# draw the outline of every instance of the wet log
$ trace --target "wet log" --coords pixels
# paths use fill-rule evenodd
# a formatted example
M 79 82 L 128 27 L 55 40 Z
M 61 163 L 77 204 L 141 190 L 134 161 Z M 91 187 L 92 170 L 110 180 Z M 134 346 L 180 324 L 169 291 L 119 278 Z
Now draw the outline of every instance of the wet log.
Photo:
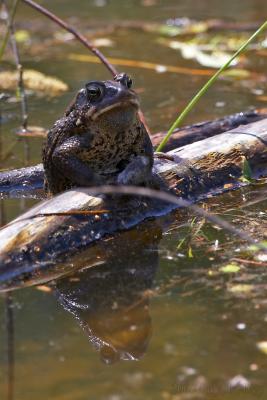
M 79 263 L 75 263 L 75 255 L 89 246 L 93 246 L 103 238 L 108 238 L 120 232 L 136 226 L 147 218 L 153 218 L 167 214 L 174 206 L 154 199 L 131 197 L 115 197 L 91 196 L 86 188 L 69 191 L 39 204 L 0 230 L 0 288 L 7 289 L 23 281 L 24 277 L 35 277 L 40 275 L 40 271 L 47 271 L 49 277 L 56 277 L 74 268 L 79 268 Z M 179 197 L 188 199 L 195 202 L 226 190 L 237 188 L 247 183 L 239 179 L 243 173 L 244 160 L 248 161 L 254 177 L 267 176 L 267 118 L 246 126 L 242 126 L 228 132 L 174 150 L 168 153 L 168 158 L 155 158 L 154 172 L 160 176 L 168 188 Z M 92 264 L 97 263 L 98 258 L 93 255 Z M 86 211 L 85 215 L 81 215 L 82 211 Z
M 263 108 L 264 109 L 246 111 L 237 113 L 217 119 L 209 121 L 205 121 L 181 128 L 176 129 L 164 149 L 164 151 L 170 151 L 175 149 L 219 134 L 233 129 L 241 125 L 246 125 L 259 120 L 263 119 L 267 117 L 267 109 Z M 155 147 L 159 145 L 159 144 L 165 136 L 167 132 L 160 132 L 153 135 L 152 140 Z
M 30 198 L 32 193 L 33 197 L 37 195 L 38 191 L 42 191 L 44 178 L 44 172 L 42 163 L 37 165 L 28 167 L 5 171 L 0 173 L 0 193 L 2 198 L 6 196 L 13 197 L 19 197 L 26 193 Z
M 252 110 L 229 115 L 222 118 L 198 123 L 178 129 L 176 129 L 163 151 L 169 151 L 219 134 L 228 131 L 241 125 L 244 125 L 261 120 L 267 117 L 267 109 L 260 109 L 258 110 Z M 43 186 L 43 168 L 42 164 L 37 164 L 39 165 L 7 171 L 0 172 L 0 193 L 1 197 L 9 196 L 14 197 L 24 196 L 41 198 L 45 196 L 40 190 Z M 153 135 L 151 139 L 155 147 L 158 145 L 166 134 L 166 132 L 160 132 Z

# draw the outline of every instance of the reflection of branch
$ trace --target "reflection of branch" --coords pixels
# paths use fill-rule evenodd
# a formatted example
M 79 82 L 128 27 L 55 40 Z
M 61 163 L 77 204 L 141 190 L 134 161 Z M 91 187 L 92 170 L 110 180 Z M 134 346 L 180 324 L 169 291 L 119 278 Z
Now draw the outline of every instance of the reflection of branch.
M 267 253 L 267 246 L 263 242 L 259 242 L 247 233 L 244 231 L 240 230 L 233 225 L 222 218 L 214 214 L 209 213 L 204 209 L 194 204 L 189 200 L 179 197 L 171 193 L 163 191 L 152 189 L 147 187 L 129 186 L 126 185 L 120 186 L 105 185 L 97 187 L 89 187 L 83 190 L 85 194 L 86 193 L 92 196 L 99 196 L 99 194 L 107 194 L 132 195 L 141 196 L 149 198 L 152 198 L 184 208 L 188 208 L 192 210 L 195 214 L 205 218 L 211 223 L 220 227 L 231 233 L 241 239 L 251 244 L 253 244 L 259 249 Z
M 96 55 L 102 62 L 112 74 L 114 76 L 118 73 L 115 68 L 109 62 L 103 54 L 94 46 L 81 34 L 77 31 L 71 26 L 51 12 L 40 5 L 31 0 L 21 0 L 25 3 L 49 18 L 50 19 L 69 32 L 77 39 L 88 49 Z
M 8 293 L 5 298 L 6 321 L 7 346 L 7 363 L 8 367 L 7 372 L 7 400 L 13 400 L 14 396 L 14 369 L 15 365 L 14 350 L 14 327 L 13 304 L 13 300 L 10 294 Z
M 7 400 L 13 400 L 14 386 L 14 365 L 15 367 L 14 358 L 14 328 L 13 307 L 13 303 L 11 295 L 7 292 L 5 295 L 5 305 L 6 319 L 5 321 L 7 341 L 7 391 Z M 4 203 L 3 200 L 0 203 L 0 227 L 6 224 L 6 220 Z M 2 159 L 2 144 L 1 117 L 1 113 L 0 115 L 0 162 Z M 1 98 L 0 100 L 0 107 L 1 105 Z

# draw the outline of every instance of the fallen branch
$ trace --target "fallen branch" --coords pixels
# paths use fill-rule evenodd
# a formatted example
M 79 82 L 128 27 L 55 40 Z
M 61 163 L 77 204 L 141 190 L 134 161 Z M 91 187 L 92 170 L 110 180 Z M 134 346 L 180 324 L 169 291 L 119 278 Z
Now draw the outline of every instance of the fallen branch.
M 211 137 L 235 128 L 241 125 L 246 125 L 259 120 L 267 117 L 267 108 L 265 109 L 253 110 L 249 111 L 241 112 L 234 114 L 210 121 L 201 122 L 188 126 L 181 128 L 175 130 L 170 138 L 169 142 L 165 145 L 164 151 L 168 151 Z M 166 136 L 166 132 L 160 132 L 152 136 L 153 144 L 156 148 L 165 136 Z
M 23 283 L 23 277 L 38 276 L 40 271 L 51 272 L 54 278 L 77 266 L 69 261 L 69 255 L 73 256 L 81 250 L 96 243 L 99 239 L 110 236 L 135 226 L 147 218 L 156 217 L 167 213 L 174 208 L 172 204 L 148 198 L 119 198 L 90 195 L 90 189 L 76 189 L 62 194 L 36 206 L 9 224 L 0 231 L 0 285 L 7 288 L 10 284 L 15 285 L 18 278 Z M 160 175 L 168 189 L 177 195 L 177 204 L 188 205 L 181 199 L 189 199 L 192 203 L 224 191 L 240 187 L 246 184 L 239 178 L 243 176 L 244 160 L 249 163 L 254 177 L 260 176 L 267 176 L 267 118 L 246 126 L 242 126 L 235 129 L 167 153 L 172 160 L 163 158 L 155 159 L 155 172 Z M 96 215 L 73 215 L 70 211 L 97 210 L 107 209 L 108 213 Z M 244 232 L 243 239 L 250 240 L 248 235 Z
M 193 143 L 233 129 L 241 125 L 246 125 L 260 120 L 267 117 L 267 109 L 261 109 L 252 111 L 242 112 L 231 115 L 215 120 L 202 122 L 176 130 L 166 146 L 166 150 L 169 151 L 191 143 Z M 44 194 L 39 191 L 43 186 L 44 173 L 42 164 L 37 164 L 39 165 L 7 171 L 0 172 L 0 193 L 3 197 L 8 196 L 15 197 L 19 197 L 22 195 L 30 197 L 35 196 L 39 197 L 44 197 Z M 165 132 L 160 132 L 151 137 L 154 146 L 156 147 L 165 135 Z

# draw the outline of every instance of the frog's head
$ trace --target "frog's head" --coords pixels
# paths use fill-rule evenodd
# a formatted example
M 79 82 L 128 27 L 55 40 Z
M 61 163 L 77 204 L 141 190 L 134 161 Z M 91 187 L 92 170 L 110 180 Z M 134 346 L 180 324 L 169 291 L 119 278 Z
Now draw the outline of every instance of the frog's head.
M 131 89 L 132 85 L 132 81 L 130 77 L 124 73 L 121 73 L 114 78 L 114 80 L 100 81 L 90 81 L 80 90 L 71 106 L 71 110 L 69 111 L 76 109 L 89 124 L 92 123 L 109 125 L 114 124 L 118 126 L 130 124 L 136 115 L 139 108 L 139 102 L 136 93 Z

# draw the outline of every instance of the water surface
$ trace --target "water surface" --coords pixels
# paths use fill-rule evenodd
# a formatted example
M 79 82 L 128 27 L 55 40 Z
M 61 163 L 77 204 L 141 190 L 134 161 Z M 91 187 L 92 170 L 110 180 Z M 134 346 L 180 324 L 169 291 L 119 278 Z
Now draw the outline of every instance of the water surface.
M 256 345 L 267 340 L 266 267 L 250 262 L 254 259 L 234 237 L 192 217 L 192 213 L 182 212 L 165 219 L 144 223 L 139 229 L 124 235 L 117 241 L 104 264 L 64 278 L 48 288 L 27 288 L 13 293 L 15 370 L 14 399 L 82 400 L 87 399 L 115 400 L 248 399 L 266 398 L 267 357 Z M 161 23 L 183 17 L 199 20 L 221 19 L 227 22 L 246 22 L 261 23 L 267 14 L 267 3 L 263 0 L 229 1 L 156 1 L 104 1 L 96 0 L 72 2 L 68 0 L 45 1 L 46 6 L 91 36 L 96 26 L 104 31 L 94 36 L 111 39 L 114 46 L 102 49 L 107 56 L 198 69 L 206 69 L 193 60 L 184 60 L 179 52 L 159 44 L 160 34 L 137 29 L 117 29 L 110 33 L 105 30 L 108 25 L 122 21 L 139 21 Z M 54 43 L 50 47 L 45 44 L 54 37 L 56 28 L 33 11 L 21 5 L 19 9 L 19 28 L 29 27 L 32 37 L 32 46 L 21 51 L 24 68 L 33 68 L 61 79 L 69 85 L 70 91 L 59 97 L 29 96 L 30 124 L 48 128 L 60 116 L 79 87 L 89 79 L 107 79 L 109 75 L 103 66 L 71 60 L 70 54 L 85 54 L 85 50 L 77 43 Z M 164 73 L 134 67 L 126 69 L 132 76 L 142 100 L 142 107 L 152 131 L 166 130 L 178 112 L 205 81 L 207 76 Z M 266 81 L 254 78 L 266 73 L 266 55 L 260 56 L 251 51 L 244 62 L 245 68 L 255 73 L 254 77 L 247 80 L 221 79 L 189 116 L 187 123 L 218 117 L 253 107 L 263 107 L 266 94 Z M 217 197 L 206 203 L 210 210 L 223 215 L 242 229 L 248 229 L 255 237 L 266 238 L 266 187 L 254 186 Z M 25 159 L 25 141 L 16 139 L 15 130 L 20 123 L 20 105 L 11 101 L 3 106 L 4 119 L 1 128 L 3 154 L 12 145 L 12 154 L 4 158 L 0 168 L 11 168 L 40 162 L 42 139 L 29 138 L 29 160 Z M 0 298 L 1 318 L 0 396 L 5 400 L 8 367 L 6 350 L 8 337 L 5 314 L 5 295 Z M 1 202 L 3 220 L 7 222 L 31 206 L 35 200 L 6 199 Z M 220 268 L 234 261 L 241 269 L 234 274 L 227 274 Z M 86 263 L 86 253 L 81 253 L 80 259 Z

